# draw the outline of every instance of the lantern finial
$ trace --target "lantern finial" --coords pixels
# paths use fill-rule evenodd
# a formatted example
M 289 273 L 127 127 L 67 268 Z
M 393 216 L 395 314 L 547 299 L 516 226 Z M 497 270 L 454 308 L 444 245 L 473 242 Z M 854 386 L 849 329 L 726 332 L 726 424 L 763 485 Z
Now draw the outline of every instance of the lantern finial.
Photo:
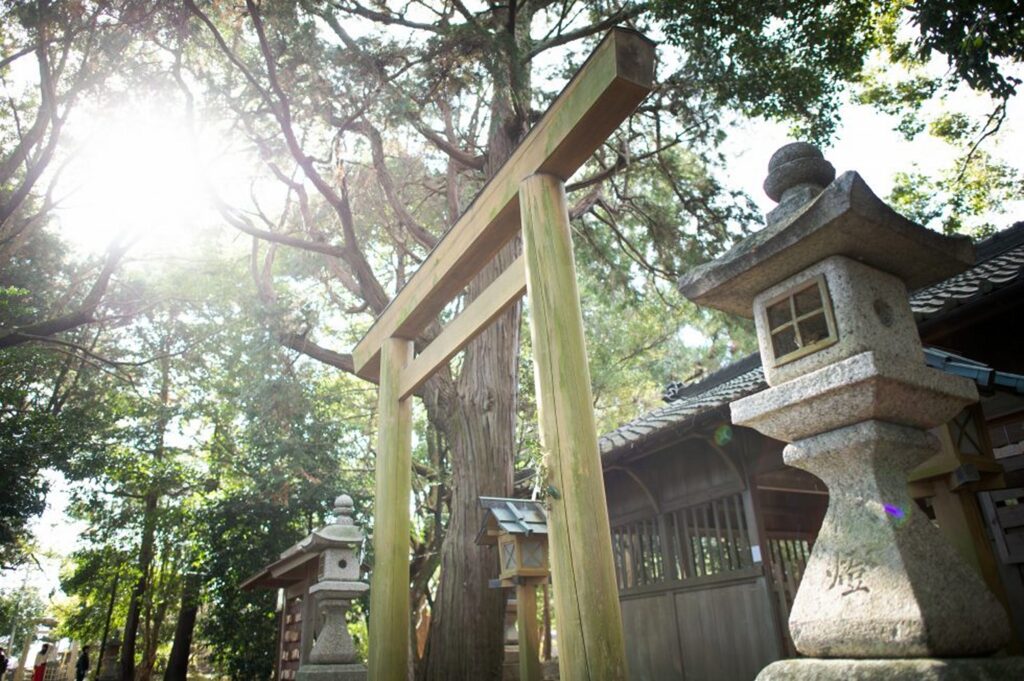
M 354 509 L 354 503 L 351 497 L 346 494 L 342 494 L 335 499 L 334 506 L 334 513 L 335 515 L 334 524 L 339 525 L 351 525 L 354 523 L 352 516 Z

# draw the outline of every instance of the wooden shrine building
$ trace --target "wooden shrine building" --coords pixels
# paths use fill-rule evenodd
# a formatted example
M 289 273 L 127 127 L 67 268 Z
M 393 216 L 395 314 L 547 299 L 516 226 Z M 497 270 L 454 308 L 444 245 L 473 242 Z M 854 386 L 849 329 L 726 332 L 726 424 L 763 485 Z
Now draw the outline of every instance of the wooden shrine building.
M 631 680 L 748 681 L 773 660 L 796 655 L 785 622 L 828 503 L 828 491 L 816 477 L 782 463 L 783 443 L 730 423 L 728 403 L 767 388 L 757 353 L 731 365 L 693 385 L 671 384 L 664 397 L 668 404 L 601 437 L 600 443 L 628 662 Z M 908 478 L 914 498 L 976 568 L 1012 615 L 1019 647 L 1024 629 L 1024 306 L 1024 222 L 977 245 L 977 264 L 966 272 L 912 295 L 911 302 L 931 366 L 974 379 L 983 398 L 937 433 L 944 442 L 943 452 L 915 469 Z

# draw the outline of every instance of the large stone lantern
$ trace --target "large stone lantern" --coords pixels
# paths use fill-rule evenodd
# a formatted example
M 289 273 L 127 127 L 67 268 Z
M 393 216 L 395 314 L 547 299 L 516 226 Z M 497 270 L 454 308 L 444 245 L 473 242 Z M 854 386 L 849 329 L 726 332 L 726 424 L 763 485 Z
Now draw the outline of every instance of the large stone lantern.
M 944 423 L 978 398 L 973 382 L 926 367 L 907 293 L 962 271 L 973 262 L 973 249 L 967 237 L 944 237 L 901 217 L 874 195 L 856 172 L 839 176 L 814 146 L 797 142 L 783 147 L 771 158 L 765 190 L 780 205 L 769 214 L 767 228 L 745 240 L 720 259 L 685 275 L 679 289 L 695 302 L 754 318 L 768 390 L 731 403 L 732 421 L 788 443 L 784 453 L 785 462 L 813 473 L 829 486 L 829 507 L 791 612 L 789 626 L 795 646 L 807 658 L 776 662 L 763 670 L 758 679 L 1024 679 L 1024 666 L 1018 658 L 987 658 L 1009 641 L 1007 614 L 981 580 L 917 508 L 908 493 L 906 472 L 938 450 L 940 442 L 927 430 Z

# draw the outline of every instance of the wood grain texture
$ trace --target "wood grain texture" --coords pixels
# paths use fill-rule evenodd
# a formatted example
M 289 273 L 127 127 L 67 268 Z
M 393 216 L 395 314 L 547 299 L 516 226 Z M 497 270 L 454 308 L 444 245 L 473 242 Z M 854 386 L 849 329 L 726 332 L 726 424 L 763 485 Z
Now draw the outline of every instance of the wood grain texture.
M 685 680 L 690 681 L 702 681 L 708 679 L 719 681 L 748 681 L 754 678 L 763 667 L 781 657 L 777 633 L 771 624 L 773 615 L 765 578 L 759 577 L 752 581 L 735 583 L 715 589 L 682 591 L 675 594 L 675 604 L 679 630 L 681 657 Z M 737 645 L 736 641 L 743 641 L 743 645 Z
M 428 346 L 419 353 L 402 374 L 400 392 L 401 399 L 408 398 L 425 383 L 436 370 L 446 363 L 524 294 L 526 290 L 525 263 L 521 255 L 452 321 L 442 331 Z
M 390 337 L 413 339 L 450 302 L 519 229 L 519 204 L 516 199 L 520 181 L 540 170 L 566 180 L 632 112 L 653 87 L 654 45 L 640 34 L 625 28 L 611 31 L 500 170 L 483 189 L 474 202 L 430 254 L 352 352 L 356 374 L 373 381 L 378 375 L 380 347 Z
M 551 486 L 557 491 L 549 496 L 549 536 L 560 654 L 560 674 L 563 681 L 626 679 L 626 667 L 620 608 L 618 602 L 609 523 L 592 406 L 592 394 L 576 278 L 567 205 L 562 180 L 552 175 L 534 175 L 523 181 L 519 194 L 523 219 L 523 232 L 541 442 Z
M 413 353 L 413 342 L 402 339 L 388 339 L 382 347 L 379 398 L 379 424 L 375 479 L 374 528 L 374 566 L 370 594 L 369 651 L 369 680 L 374 681 L 404 681 L 407 674 L 410 629 L 409 582 L 409 556 L 412 426 L 410 401 L 398 398 L 400 376 Z
M 678 626 L 672 594 L 661 592 L 642 597 L 624 600 L 621 604 L 624 625 L 629 671 L 633 681 L 675 680 L 683 678 L 683 669 L 678 642 Z
M 516 585 L 517 621 L 519 648 L 519 681 L 542 681 L 543 677 L 540 661 L 539 636 L 536 602 L 536 582 Z

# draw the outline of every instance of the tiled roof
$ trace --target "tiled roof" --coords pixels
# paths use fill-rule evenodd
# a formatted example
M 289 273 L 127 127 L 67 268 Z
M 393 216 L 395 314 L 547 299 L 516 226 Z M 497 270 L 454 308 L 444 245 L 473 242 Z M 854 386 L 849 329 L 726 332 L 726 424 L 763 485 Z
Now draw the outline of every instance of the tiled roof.
M 755 354 L 710 376 L 703 381 L 687 388 L 679 399 L 640 417 L 599 438 L 599 449 L 602 456 L 615 450 L 637 446 L 650 436 L 675 425 L 694 421 L 699 417 L 740 398 L 763 390 L 766 386 L 759 356 Z
M 986 240 L 977 246 L 978 264 L 962 273 L 930 287 L 915 292 L 910 299 L 915 318 L 919 323 L 938 316 L 955 308 L 975 300 L 990 292 L 1020 280 L 1024 274 L 1024 222 L 1019 222 L 1009 229 Z
M 695 425 L 698 419 L 736 400 L 767 388 L 759 358 L 756 353 L 692 385 L 670 384 L 665 398 L 674 400 L 667 405 L 640 417 L 599 438 L 599 447 L 602 457 L 614 452 L 623 452 L 640 446 L 651 437 L 670 428 Z M 979 263 L 963 273 L 914 293 L 910 301 L 916 320 L 920 322 L 937 317 L 988 293 L 1024 278 L 1024 221 L 978 244 L 977 251 Z

